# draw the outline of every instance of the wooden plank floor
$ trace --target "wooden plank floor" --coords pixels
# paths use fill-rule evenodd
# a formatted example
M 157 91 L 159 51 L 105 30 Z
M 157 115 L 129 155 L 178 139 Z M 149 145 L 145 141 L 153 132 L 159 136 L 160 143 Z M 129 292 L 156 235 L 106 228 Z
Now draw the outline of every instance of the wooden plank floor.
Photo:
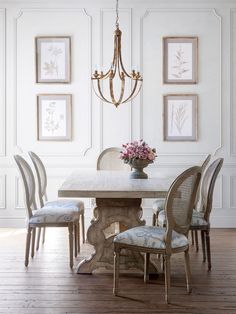
M 183 257 L 180 253 L 172 258 L 172 272 L 171 305 L 166 305 L 164 301 L 164 275 L 152 279 L 148 284 L 144 284 L 140 274 L 123 274 L 120 279 L 121 297 L 113 297 L 112 292 L 112 274 L 108 273 L 104 274 L 98 273 L 91 275 L 76 275 L 76 266 L 72 272 L 68 265 L 68 255 L 67 234 L 66 230 L 55 228 L 47 231 L 46 244 L 36 253 L 35 259 L 31 260 L 28 268 L 24 268 L 24 257 L 25 231 L 21 229 L 0 229 L 0 313 L 31 314 L 92 313 L 96 314 L 103 313 L 128 313 L 141 313 L 145 314 L 152 313 L 196 313 L 203 314 L 212 313 L 216 314 L 227 313 L 236 313 L 236 229 L 222 229 L 212 230 L 211 236 L 212 242 L 212 271 L 207 273 L 207 267 L 202 261 L 201 252 L 197 253 L 191 246 L 191 256 L 193 291 L 191 295 L 186 294 L 185 277 L 183 262 Z M 81 253 L 75 264 L 82 258 L 91 252 L 89 245 L 83 245 Z

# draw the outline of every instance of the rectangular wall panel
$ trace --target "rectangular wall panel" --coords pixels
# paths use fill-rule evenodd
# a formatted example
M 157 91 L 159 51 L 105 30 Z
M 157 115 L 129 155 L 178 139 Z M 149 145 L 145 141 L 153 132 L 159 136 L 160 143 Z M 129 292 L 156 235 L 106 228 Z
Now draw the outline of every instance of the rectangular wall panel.
M 6 209 L 6 175 L 0 175 L 0 209 Z
M 131 102 L 122 104 L 116 108 L 115 105 L 103 102 L 102 104 L 101 123 L 101 144 L 102 148 L 112 147 L 116 146 L 120 147 L 124 143 L 130 141 L 131 137 L 132 124 L 131 113 Z M 101 46 L 101 52 L 102 56 L 101 65 L 105 71 L 110 68 L 113 57 L 115 22 L 115 10 L 102 9 L 101 14 Z M 120 29 L 122 32 L 121 42 L 122 48 L 122 55 L 124 66 L 128 73 L 131 71 L 132 64 L 131 63 L 131 9 L 120 9 Z M 109 81 L 108 79 L 103 85 L 103 91 L 110 99 Z M 120 94 L 121 88 L 119 83 L 115 81 L 115 98 L 118 99 Z M 125 90 L 129 93 L 131 92 L 130 87 L 130 83 L 126 78 Z
M 5 150 L 6 136 L 5 127 L 6 123 L 5 106 L 5 89 L 6 85 L 5 78 L 6 80 L 5 71 L 6 63 L 5 52 L 6 47 L 5 42 L 5 35 L 6 30 L 5 23 L 6 23 L 5 18 L 5 9 L 0 9 L 0 156 L 5 156 Z
M 16 20 L 16 25 L 17 35 L 16 40 L 17 50 L 16 54 L 17 70 L 17 93 L 16 124 L 15 135 L 16 145 L 20 147 L 23 151 L 27 151 L 28 147 L 38 152 L 42 155 L 51 156 L 82 156 L 91 146 L 91 82 L 90 78 L 91 74 L 91 18 L 83 9 L 23 9 Z M 36 69 L 35 38 L 38 36 L 71 36 L 71 82 L 67 84 L 50 84 L 36 83 Z M 68 141 L 37 141 L 37 111 L 36 100 L 38 94 L 72 94 L 72 140 Z M 27 113 L 29 119 L 25 119 Z
M 235 125 L 236 117 L 236 91 L 235 87 L 236 83 L 236 9 L 232 10 L 231 11 L 231 38 L 230 36 L 231 42 L 231 79 L 232 77 L 231 86 L 231 111 L 230 120 L 231 124 L 230 141 L 230 146 L 231 154 L 232 156 L 236 156 L 236 123 Z
M 164 155 L 176 156 L 177 155 L 204 155 L 209 152 L 214 153 L 221 147 L 221 41 L 221 17 L 212 9 L 186 9 L 151 9 L 146 11 L 141 20 L 142 33 L 141 31 L 143 62 L 143 74 L 144 78 L 149 78 L 147 83 L 143 84 L 142 112 L 141 123 L 143 138 L 153 146 L 158 148 L 159 156 Z M 163 84 L 163 37 L 184 37 L 182 36 L 198 37 L 198 84 Z M 163 140 L 163 96 L 169 94 L 198 94 L 198 115 L 197 119 L 198 131 L 198 137 L 197 141 L 181 142 L 182 141 L 170 142 Z M 209 129 L 209 117 L 211 117 L 211 126 Z

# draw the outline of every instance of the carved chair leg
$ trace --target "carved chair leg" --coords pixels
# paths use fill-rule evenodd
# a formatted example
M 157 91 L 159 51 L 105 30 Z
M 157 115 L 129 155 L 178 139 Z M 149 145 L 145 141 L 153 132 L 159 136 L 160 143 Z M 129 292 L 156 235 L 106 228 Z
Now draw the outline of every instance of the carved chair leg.
M 194 231 L 195 235 L 195 240 L 196 248 L 196 252 L 200 251 L 199 250 L 198 237 L 198 230 L 196 230 Z
M 161 268 L 164 273 L 165 270 L 165 259 L 164 255 L 161 255 Z
M 203 258 L 203 262 L 207 261 L 206 260 L 206 246 L 205 235 L 205 231 L 203 230 L 201 230 L 201 238 L 202 248 Z
M 84 212 L 81 216 L 81 225 L 82 229 L 81 227 L 82 231 L 82 240 L 84 244 L 85 242 L 85 229 L 84 216 Z
M 43 228 L 43 232 L 42 243 L 44 244 L 45 243 L 45 239 L 46 227 Z
M 28 226 L 27 232 L 26 243 L 25 258 L 25 265 L 27 268 L 29 261 L 29 253 L 30 249 L 31 237 L 32 228 Z
M 152 226 L 156 226 L 157 224 L 157 217 L 155 213 L 153 213 L 152 220 Z
M 31 249 L 31 257 L 33 258 L 34 257 L 35 245 L 36 232 L 36 228 L 33 228 L 32 233 L 32 237 L 31 242 L 32 240 Z
M 188 293 L 191 293 L 192 289 L 191 288 L 191 276 L 190 263 L 189 254 L 189 250 L 187 250 L 184 252 L 185 262 L 185 267 L 186 277 L 187 289 Z
M 69 223 L 68 225 L 69 239 L 69 249 L 70 265 L 71 270 L 73 267 L 73 223 Z
M 170 302 L 170 255 L 166 255 L 164 256 L 165 260 L 165 300 L 167 304 Z
M 41 231 L 41 227 L 39 227 L 38 230 L 37 234 L 37 238 L 36 251 L 38 251 L 40 243 Z
M 149 265 L 150 257 L 150 253 L 145 253 L 144 266 L 144 282 L 146 283 L 149 279 Z
M 74 256 L 77 257 L 78 250 L 77 246 L 78 234 L 77 224 L 75 222 L 74 227 Z
M 78 222 L 77 225 L 77 240 L 78 238 L 77 243 L 77 252 L 80 252 L 80 222 Z
M 194 245 L 194 231 L 192 229 L 191 232 L 192 245 Z
M 208 271 L 212 270 L 211 269 L 211 256 L 210 243 L 210 239 L 209 230 L 207 230 L 206 233 L 206 245 L 207 253 L 208 267 Z
M 118 294 L 119 278 L 119 272 L 120 256 L 120 249 L 116 249 L 115 247 L 114 256 L 114 266 L 113 289 L 113 294 L 116 295 Z

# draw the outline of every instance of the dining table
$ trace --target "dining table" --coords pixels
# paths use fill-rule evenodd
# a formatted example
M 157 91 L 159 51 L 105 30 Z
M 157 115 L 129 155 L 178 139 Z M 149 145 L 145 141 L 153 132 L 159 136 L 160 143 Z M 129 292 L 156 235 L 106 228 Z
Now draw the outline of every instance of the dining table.
M 94 251 L 90 256 L 79 263 L 77 273 L 82 274 L 90 274 L 98 268 L 113 269 L 113 241 L 114 237 L 117 233 L 133 227 L 144 225 L 145 221 L 143 218 L 142 199 L 151 198 L 166 198 L 172 179 L 157 173 L 149 175 L 148 179 L 131 179 L 129 171 L 116 171 L 76 170 L 67 178 L 58 190 L 58 196 L 65 198 L 93 198 L 95 201 L 93 212 L 93 217 L 87 231 L 87 241 L 94 247 Z M 124 252 L 121 258 L 121 269 L 139 269 L 143 270 L 143 256 L 139 253 Z M 157 266 L 151 263 L 150 268 L 151 273 L 157 271 Z

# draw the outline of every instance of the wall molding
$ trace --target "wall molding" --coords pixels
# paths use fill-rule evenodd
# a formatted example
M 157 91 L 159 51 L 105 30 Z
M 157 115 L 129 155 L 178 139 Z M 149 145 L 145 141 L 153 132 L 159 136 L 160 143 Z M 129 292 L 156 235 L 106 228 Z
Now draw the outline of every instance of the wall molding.
M 15 204 L 14 206 L 16 210 L 20 210 L 25 209 L 25 208 L 24 204 L 21 204 L 20 201 L 20 187 L 19 187 L 21 183 L 21 178 L 19 176 L 15 176 Z
M 1 201 L 0 199 L 0 210 L 5 210 L 6 208 L 6 175 L 0 175 L 0 186 L 2 187 L 1 189 L 1 193 L 3 197 Z
M 217 13 L 216 9 L 212 8 L 154 8 L 148 8 L 145 12 L 140 19 L 140 45 L 141 67 L 141 71 L 143 74 L 143 49 L 144 35 L 143 31 L 144 21 L 149 15 L 153 13 L 166 12 L 189 12 L 198 13 L 207 12 L 211 13 L 215 16 L 219 23 L 219 82 L 219 122 L 220 126 L 219 131 L 219 144 L 214 150 L 212 154 L 216 155 L 218 151 L 222 148 L 222 17 Z M 166 153 L 164 152 L 159 154 L 159 156 L 203 156 L 208 154 L 210 152 L 190 153 L 183 152 L 177 153 Z M 143 127 L 144 129 L 143 122 L 143 91 L 142 89 L 140 100 L 140 138 L 143 138 Z
M 2 148 L 0 152 L 0 157 L 2 157 L 6 156 L 6 9 L 4 8 L 0 8 L 0 15 L 2 15 L 3 38 L 3 44 L 1 48 L 3 57 L 2 60 L 2 66 L 3 66 L 1 75 L 3 80 L 2 87 L 2 95 L 1 95 L 3 107 L 2 108 L 1 124 L 2 140 L 1 138 L 2 144 Z
M 235 191 L 236 179 L 236 175 L 231 175 L 230 178 L 230 185 L 229 189 L 230 197 L 230 209 L 236 209 L 236 202 L 234 202 L 233 197 L 234 194 L 235 196 Z M 235 180 L 235 184 L 234 182 Z
M 89 52 L 88 55 L 88 64 L 91 73 L 92 67 L 92 18 L 87 12 L 84 8 L 21 8 L 15 18 L 15 75 L 15 95 L 14 118 L 14 135 L 13 142 L 15 147 L 23 151 L 23 149 L 18 141 L 17 132 L 18 126 L 18 122 L 17 118 L 18 114 L 18 100 L 17 96 L 18 92 L 18 43 L 17 45 L 18 37 L 18 21 L 22 18 L 24 14 L 29 13 L 49 13 L 47 12 L 56 13 L 78 13 L 83 14 L 87 17 L 88 29 L 89 46 L 88 47 Z M 68 152 L 61 152 L 55 154 L 51 153 L 50 154 L 43 152 L 38 153 L 42 156 L 53 157 L 57 156 L 78 157 L 85 156 L 92 147 L 92 122 L 91 118 L 92 112 L 92 90 L 91 81 L 89 77 L 88 78 L 88 125 L 86 133 L 88 137 L 86 146 L 81 151 L 77 153 L 73 153 L 69 154 Z
M 216 181 L 215 190 L 216 193 L 217 184 L 218 184 L 219 192 L 218 190 L 219 194 L 219 204 L 215 204 L 213 199 L 213 208 L 218 209 L 222 209 L 223 207 L 223 175 L 219 175 Z
M 100 63 L 103 67 L 104 61 L 104 55 L 103 42 L 104 36 L 103 32 L 104 18 L 104 13 L 109 12 L 115 12 L 115 9 L 107 8 L 101 8 L 100 11 Z M 131 65 L 132 59 L 132 9 L 130 8 L 123 8 L 125 9 L 120 8 L 118 12 L 127 12 L 129 15 L 129 45 L 130 49 L 129 54 L 129 68 L 131 69 L 132 63 Z M 104 120 L 103 117 L 103 111 L 104 113 L 103 106 L 105 105 L 109 105 L 100 100 L 100 147 L 100 151 L 103 151 L 105 147 L 104 146 L 103 136 L 104 132 L 103 125 Z M 133 100 L 130 101 L 129 112 L 129 140 L 131 141 L 133 136 L 132 135 L 132 128 L 133 124 L 132 117 L 133 104 Z M 109 60 L 112 60 L 112 56 L 111 54 L 111 59 Z M 131 90 L 131 85 L 130 87 L 130 92 Z M 103 85 L 102 88 L 103 90 Z
M 234 106 L 234 101 L 236 101 L 233 96 L 233 89 L 234 91 L 233 83 L 235 83 L 234 80 L 234 76 L 236 79 L 236 72 L 235 74 L 233 73 L 234 57 L 235 52 L 234 50 L 233 39 L 234 41 L 233 34 L 233 28 L 234 20 L 236 17 L 236 8 L 232 9 L 231 7 L 230 12 L 230 156 L 234 157 L 236 156 L 236 152 L 234 149 L 233 137 L 234 133 L 234 127 L 233 115 L 234 111 L 233 104 Z M 235 33 L 235 42 L 236 40 L 236 31 Z M 236 61 L 235 63 L 235 71 L 236 69 Z M 235 18 L 234 16 L 235 14 Z

